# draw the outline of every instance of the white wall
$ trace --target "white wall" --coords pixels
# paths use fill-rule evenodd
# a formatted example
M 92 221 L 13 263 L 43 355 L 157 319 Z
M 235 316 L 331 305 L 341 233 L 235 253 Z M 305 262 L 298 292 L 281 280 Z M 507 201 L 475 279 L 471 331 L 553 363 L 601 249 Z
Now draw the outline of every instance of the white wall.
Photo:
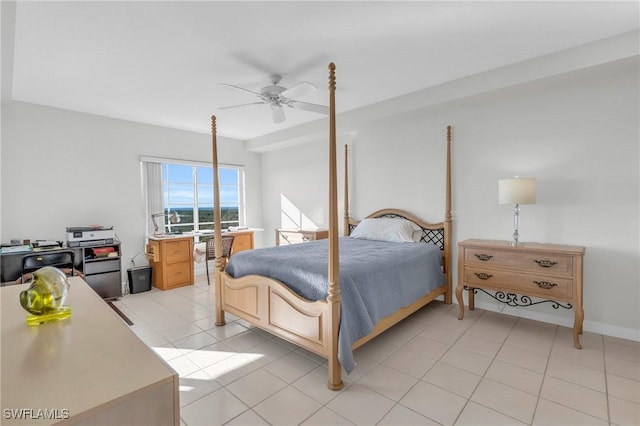
M 443 220 L 444 207 L 445 125 L 453 124 L 453 184 L 454 242 L 469 238 L 511 239 L 513 207 L 497 204 L 497 180 L 516 175 L 534 177 L 538 180 L 538 204 L 522 206 L 520 226 L 521 240 L 586 246 L 584 292 L 585 330 L 640 340 L 639 201 L 639 58 L 634 57 L 513 86 L 379 119 L 363 120 L 360 115 L 346 113 L 337 117 L 341 144 L 348 141 L 353 147 L 351 182 L 351 213 L 356 219 L 383 207 L 403 208 L 430 221 Z M 263 153 L 263 175 L 264 223 L 269 232 L 281 225 L 280 198 L 283 193 L 320 227 L 327 227 L 326 138 L 320 134 L 315 142 Z M 573 311 L 553 310 L 549 303 L 533 308 L 506 308 L 505 312 L 572 326 Z M 505 307 L 483 295 L 477 295 L 477 306 L 497 310 Z
M 130 267 L 129 258 L 136 256 L 136 266 L 144 265 L 145 221 L 144 201 L 141 186 L 140 155 L 211 162 L 211 136 L 80 113 L 19 102 L 2 104 L 2 221 L 0 235 L 2 241 L 13 239 L 45 239 L 66 240 L 65 227 L 95 224 L 113 226 L 122 243 L 123 259 L 123 271 Z M 247 222 L 252 226 L 261 227 L 260 155 L 245 151 L 242 142 L 218 137 L 219 162 L 246 165 L 246 192 Z M 257 233 L 257 244 L 261 244 L 262 234 Z

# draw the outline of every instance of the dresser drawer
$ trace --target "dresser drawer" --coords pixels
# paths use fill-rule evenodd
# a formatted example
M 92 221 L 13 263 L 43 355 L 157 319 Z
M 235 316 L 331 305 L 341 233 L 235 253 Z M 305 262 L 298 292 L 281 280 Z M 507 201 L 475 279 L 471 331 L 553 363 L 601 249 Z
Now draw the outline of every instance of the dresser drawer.
M 239 235 L 235 235 L 232 248 L 234 254 L 241 251 L 253 249 L 252 240 L 252 235 L 248 234 L 243 234 Z
M 192 263 L 188 261 L 187 262 L 175 263 L 166 266 L 166 283 L 168 288 L 175 286 L 187 284 L 191 284 L 191 273 Z
M 191 250 L 191 240 L 185 239 L 174 241 L 168 241 L 164 242 L 163 253 L 166 263 L 173 263 L 186 261 L 190 260 Z
M 120 257 L 115 259 L 91 261 L 86 261 L 83 273 L 86 275 L 108 272 L 120 272 L 120 268 L 121 266 L 120 261 Z
M 500 290 L 510 291 L 542 298 L 564 300 L 573 298 L 573 280 L 570 278 L 563 278 L 544 275 L 520 273 L 516 271 L 497 270 L 497 269 L 473 267 L 469 266 L 464 269 L 464 282 L 471 287 L 475 286 Z
M 519 270 L 520 271 L 529 271 L 560 276 L 572 277 L 573 273 L 573 256 L 552 253 L 552 254 L 545 253 L 527 252 L 516 250 L 502 251 L 504 250 L 486 249 L 469 247 L 465 249 L 464 260 L 466 264 Z

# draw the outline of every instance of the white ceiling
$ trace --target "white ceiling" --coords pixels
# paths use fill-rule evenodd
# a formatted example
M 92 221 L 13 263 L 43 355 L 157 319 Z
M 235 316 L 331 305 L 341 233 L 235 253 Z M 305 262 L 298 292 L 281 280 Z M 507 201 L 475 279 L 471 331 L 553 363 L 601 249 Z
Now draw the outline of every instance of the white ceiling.
M 638 2 L 584 1 L 558 2 L 483 1 L 341 2 L 317 1 L 278 2 L 210 1 L 38 2 L 18 1 L 15 16 L 12 98 L 16 100 L 205 133 L 210 131 L 209 116 L 216 114 L 219 134 L 245 141 L 324 117 L 315 113 L 285 108 L 287 122 L 274 125 L 268 105 L 261 105 L 221 111 L 218 107 L 258 101 L 251 94 L 220 85 L 224 82 L 257 91 L 269 83 L 270 74 L 281 73 L 283 86 L 290 87 L 301 81 L 313 82 L 320 90 L 299 100 L 327 105 L 327 64 L 333 60 L 337 66 L 338 113 L 351 110 L 478 73 L 638 29 Z M 3 59 L 3 74 L 8 64 Z

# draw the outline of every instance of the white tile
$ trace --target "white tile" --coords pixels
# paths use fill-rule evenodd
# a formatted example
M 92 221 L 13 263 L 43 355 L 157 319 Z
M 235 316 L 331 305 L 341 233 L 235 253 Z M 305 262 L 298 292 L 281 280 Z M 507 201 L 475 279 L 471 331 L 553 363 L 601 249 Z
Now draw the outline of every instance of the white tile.
M 184 353 L 186 353 L 217 343 L 217 339 L 212 336 L 204 331 L 200 331 L 200 332 L 184 338 L 176 340 L 172 343 Z
M 511 346 L 505 344 L 501 349 L 496 356 L 496 359 L 502 361 L 527 369 L 534 371 L 540 374 L 545 374 L 546 368 L 549 357 L 535 353 L 519 348 Z
M 168 364 L 178 373 L 180 377 L 189 375 L 199 370 L 199 366 L 196 364 L 186 356 L 183 355 L 167 361 Z
M 467 399 L 423 381 L 419 381 L 399 402 L 402 405 L 427 417 L 432 420 L 442 424 L 449 425 L 453 424 L 466 403 Z
M 291 352 L 290 349 L 278 343 L 275 338 L 261 343 L 251 348 L 247 351 L 243 352 L 244 355 L 258 363 L 259 365 L 263 366 L 283 357 Z
M 640 382 L 627 378 L 618 376 L 611 374 L 607 374 L 607 386 L 610 395 L 636 403 L 636 404 L 640 404 Z
M 542 374 L 508 363 L 495 359 L 485 376 L 486 377 L 497 382 L 510 386 L 533 395 L 538 396 L 540 392 L 544 376 Z
M 600 425 L 605 426 L 609 422 L 597 418 L 576 410 L 555 403 L 544 399 L 540 399 L 533 420 L 533 425 L 538 426 L 558 425 L 569 426 L 583 426 L 587 425 L 594 426 Z
M 254 407 L 254 410 L 271 424 L 276 425 L 298 425 L 321 408 L 321 404 L 311 398 L 302 392 L 291 386 L 287 387 L 273 395 Z
M 280 390 L 287 386 L 287 383 L 274 375 L 263 369 L 258 369 L 250 373 L 227 385 L 225 387 L 248 406 L 252 407 Z
M 254 330 L 248 330 L 248 331 L 238 334 L 225 340 L 224 339 L 225 344 L 229 345 L 239 352 L 247 351 L 251 348 L 267 340 L 267 338 L 262 334 Z
M 179 381 L 180 401 L 180 406 L 183 407 L 204 396 L 220 388 L 222 386 L 217 381 L 213 379 L 201 370 L 199 370 L 185 377 L 180 377 Z
M 605 355 L 605 364 L 607 373 L 609 373 L 635 380 L 640 382 L 640 363 L 623 359 L 613 357 L 609 357 Z
M 608 420 L 607 409 L 607 394 L 551 377 L 545 377 L 540 396 L 542 398 L 574 409 L 604 420 Z
M 426 357 L 410 351 L 402 349 L 397 351 L 385 360 L 382 364 L 396 369 L 401 372 L 417 378 L 421 378 L 437 361 L 431 358 Z
M 418 379 L 400 372 L 390 367 L 383 365 L 379 365 L 360 379 L 358 383 L 371 389 L 395 401 L 399 401 L 417 381 Z
M 609 395 L 609 401 L 610 419 L 612 424 L 623 426 L 636 426 L 640 424 L 640 405 Z
M 227 322 L 227 324 L 223 326 L 215 326 L 212 328 L 205 330 L 210 334 L 220 341 L 223 341 L 227 339 L 242 333 L 248 331 L 248 329 L 236 323 L 231 323 Z
M 605 352 L 607 357 L 612 357 L 621 359 L 633 362 L 640 364 L 640 346 L 634 346 L 613 341 L 607 341 L 605 344 Z
M 591 369 L 577 364 L 571 359 L 550 358 L 546 374 L 546 376 L 553 377 L 602 392 L 606 392 L 606 388 L 605 375 L 604 371 Z
M 359 425 L 366 425 L 375 424 L 383 418 L 394 405 L 393 401 L 381 395 L 366 387 L 356 383 L 351 386 L 342 392 L 327 404 L 327 407 L 353 423 Z
M 492 380 L 484 378 L 472 396 L 472 400 L 486 407 L 490 407 L 494 410 L 528 424 L 531 423 L 537 402 L 537 397 L 530 394 Z
M 353 352 L 358 358 L 363 356 L 371 359 L 377 362 L 381 362 L 392 354 L 397 350 L 398 350 L 398 346 L 387 343 L 383 340 L 374 339 L 364 344 Z
M 525 425 L 525 423 L 486 407 L 472 401 L 470 401 L 465 407 L 455 424 L 457 426 L 518 426 Z M 550 426 L 555 423 L 549 423 Z
M 209 425 L 221 425 L 237 416 L 249 408 L 226 389 L 222 388 L 207 395 L 180 409 L 180 416 L 188 426 Z
M 448 344 L 443 343 L 421 336 L 416 336 L 404 345 L 400 350 L 407 350 L 437 360 L 445 354 L 449 348 Z
M 253 361 L 242 354 L 235 354 L 203 369 L 209 375 L 214 378 L 222 384 L 226 385 L 260 368 L 259 364 Z
M 378 426 L 396 426 L 400 425 L 405 426 L 409 426 L 438 425 L 438 423 L 414 411 L 399 404 L 397 404 L 378 424 Z
M 456 330 L 456 329 L 433 325 L 425 328 L 419 335 L 445 344 L 450 345 L 454 343 L 462 336 L 465 331 L 463 330 Z
M 219 342 L 187 353 L 185 356 L 195 363 L 200 368 L 204 368 L 221 361 L 236 354 L 234 350 L 223 342 Z
M 270 424 L 264 419 L 257 414 L 252 410 L 248 410 L 226 423 L 225 422 L 225 426 L 269 426 Z
M 482 377 L 467 371 L 439 362 L 432 367 L 424 376 L 422 380 L 447 390 L 465 398 L 469 398 L 480 381 Z
M 324 405 L 336 397 L 354 382 L 347 376 L 343 376 L 343 389 L 338 391 L 330 390 L 327 385 L 328 381 L 328 369 L 324 366 L 320 366 L 315 369 L 293 383 L 293 386 L 302 391 Z
M 468 331 L 455 342 L 454 346 L 472 352 L 482 355 L 489 358 L 494 358 L 503 344 L 497 342 L 476 336 L 473 333 Z
M 349 426 L 354 425 L 343 417 L 331 410 L 325 407 L 322 407 L 310 417 L 300 424 L 306 426 Z
M 193 324 L 188 322 L 184 322 L 184 323 L 173 326 L 160 331 L 160 335 L 161 334 L 170 341 L 174 341 L 179 340 L 192 335 L 202 332 L 203 330 Z
M 492 360 L 491 358 L 456 347 L 452 347 L 440 360 L 440 361 L 459 368 L 463 369 L 480 376 L 484 375 L 490 365 Z
M 266 364 L 265 368 L 288 383 L 291 383 L 318 367 L 318 363 L 295 352 L 292 352 L 267 365 Z
M 173 344 L 169 342 L 164 342 L 164 343 L 153 345 L 149 345 L 152 349 L 166 361 L 176 358 L 185 354 Z

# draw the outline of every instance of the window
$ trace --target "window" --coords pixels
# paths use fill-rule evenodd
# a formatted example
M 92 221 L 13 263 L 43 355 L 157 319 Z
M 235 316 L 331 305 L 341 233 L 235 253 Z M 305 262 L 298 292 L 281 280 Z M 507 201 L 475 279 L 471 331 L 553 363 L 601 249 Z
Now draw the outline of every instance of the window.
M 194 231 L 210 230 L 214 229 L 213 208 L 213 167 L 197 163 L 179 162 L 161 162 L 164 222 L 164 232 L 169 233 L 176 233 Z M 219 179 L 222 229 L 226 229 L 231 226 L 239 226 L 244 216 L 243 211 L 243 200 L 244 172 L 241 168 L 230 166 L 220 166 L 219 171 Z

